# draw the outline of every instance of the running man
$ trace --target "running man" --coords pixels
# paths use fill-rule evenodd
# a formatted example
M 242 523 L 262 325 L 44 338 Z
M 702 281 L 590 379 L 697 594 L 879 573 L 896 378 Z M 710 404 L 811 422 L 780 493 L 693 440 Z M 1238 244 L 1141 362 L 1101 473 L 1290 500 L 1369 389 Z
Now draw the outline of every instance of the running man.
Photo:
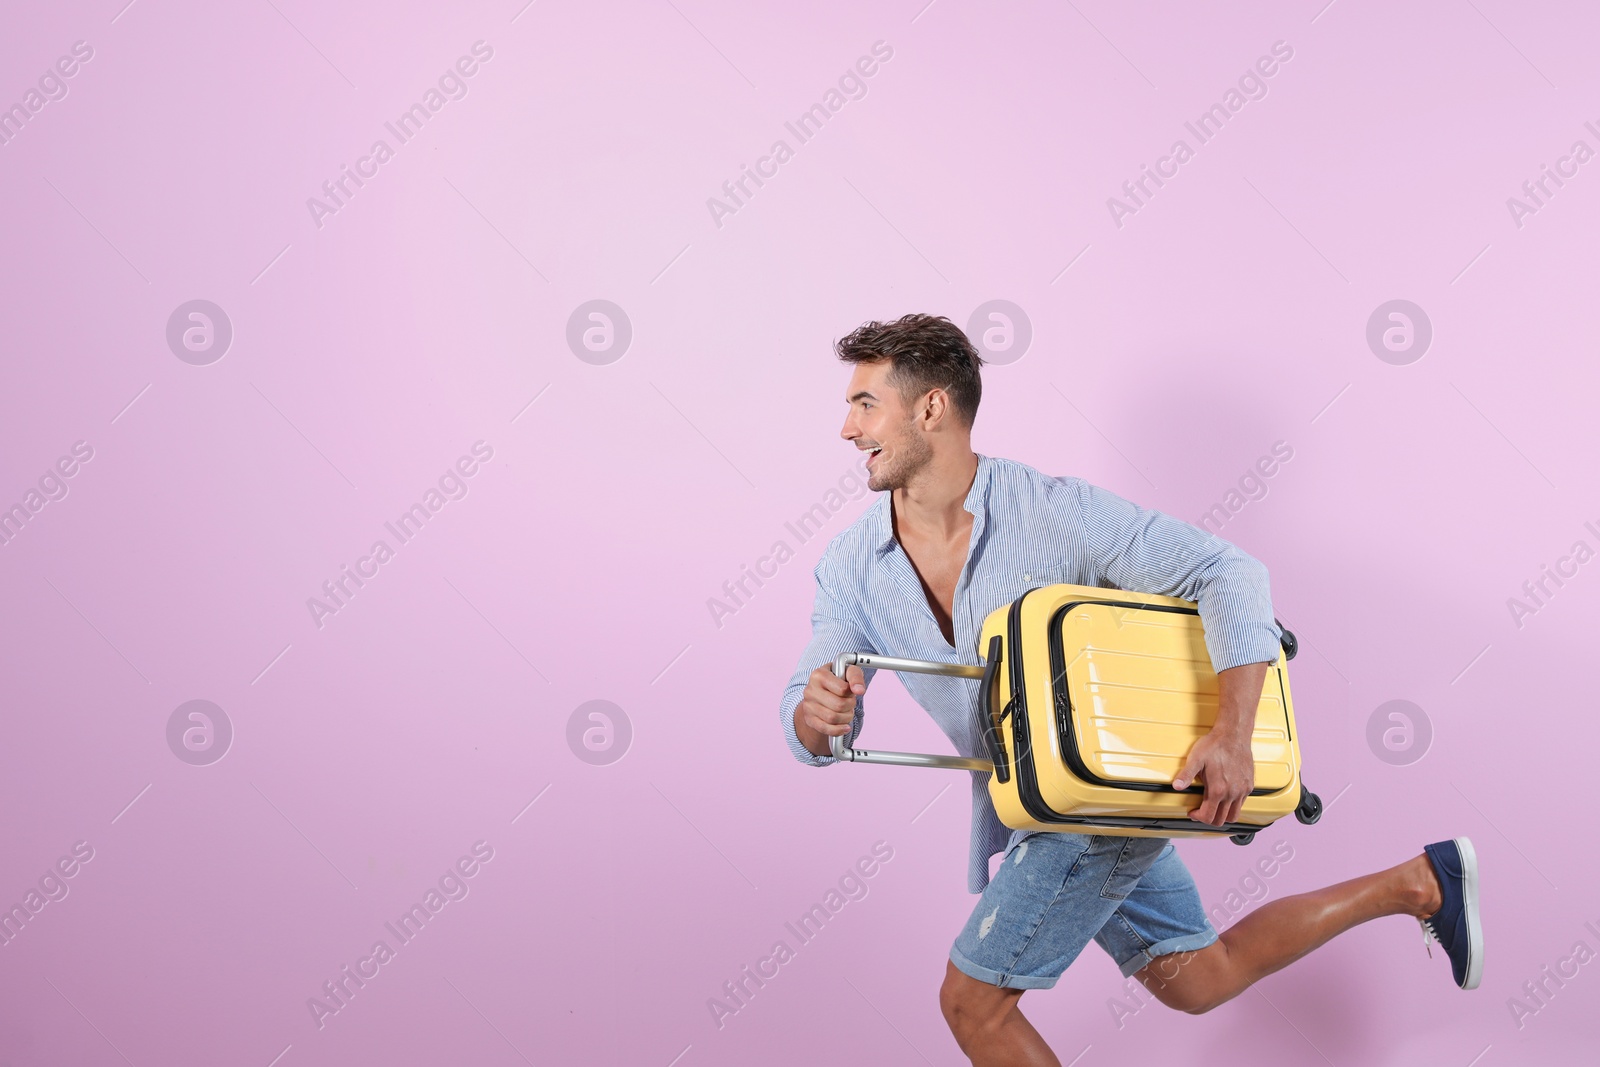
M 831 765 L 830 736 L 858 736 L 873 670 L 851 665 L 842 679 L 831 672 L 835 657 L 848 651 L 977 665 L 976 636 L 988 613 L 1034 587 L 1061 582 L 1177 596 L 1197 602 L 1220 690 L 1215 727 L 1195 743 L 1173 786 L 1201 782 L 1205 797 L 1189 817 L 1216 826 L 1234 819 L 1255 781 L 1250 737 L 1268 666 L 1278 658 L 1281 632 L 1273 617 L 1266 566 L 1222 538 L 1076 478 L 1047 476 L 1021 462 L 974 453 L 970 434 L 981 396 L 980 357 L 963 332 L 944 317 L 912 314 L 890 323 L 868 322 L 837 343 L 838 358 L 853 366 L 841 436 L 867 453 L 868 488 L 885 494 L 831 542 L 817 565 L 813 635 L 781 699 L 780 720 L 794 758 L 813 766 Z M 1476 857 L 1467 837 L 1440 842 L 1388 869 L 1265 904 L 1219 935 L 1205 915 L 1194 881 L 1169 839 L 1008 830 L 994 812 L 984 772 L 971 772 L 972 820 L 967 888 L 982 897 L 952 946 L 940 994 L 940 1007 L 960 1048 L 977 1065 L 1060 1065 L 1017 1005 L 1024 990 L 1050 988 L 1091 939 L 1171 1009 L 1204 1014 L 1356 924 L 1389 915 L 1413 915 L 1449 958 L 1459 987 L 1477 988 L 1483 961 Z M 904 673 L 900 681 L 963 755 L 985 758 L 976 686 L 961 678 Z M 997 851 L 1004 855 L 992 881 L 988 863 Z

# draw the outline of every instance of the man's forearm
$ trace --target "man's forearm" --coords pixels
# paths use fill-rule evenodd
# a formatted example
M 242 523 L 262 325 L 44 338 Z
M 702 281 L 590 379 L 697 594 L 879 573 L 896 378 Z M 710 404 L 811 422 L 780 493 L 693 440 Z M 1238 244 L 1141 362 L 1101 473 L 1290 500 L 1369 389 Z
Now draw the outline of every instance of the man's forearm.
M 1240 665 L 1218 672 L 1219 685 L 1218 710 L 1212 732 L 1229 739 L 1248 744 L 1253 733 L 1262 692 L 1269 664 L 1262 662 Z

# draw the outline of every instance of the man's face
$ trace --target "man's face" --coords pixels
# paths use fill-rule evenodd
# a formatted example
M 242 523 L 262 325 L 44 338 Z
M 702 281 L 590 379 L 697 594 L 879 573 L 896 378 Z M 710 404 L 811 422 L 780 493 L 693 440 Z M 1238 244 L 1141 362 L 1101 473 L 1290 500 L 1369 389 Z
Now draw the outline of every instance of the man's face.
M 932 449 L 916 425 L 913 413 L 906 407 L 898 391 L 888 380 L 891 362 L 883 359 L 875 363 L 856 364 L 845 393 L 849 409 L 840 435 L 862 449 L 882 448 L 877 454 L 868 457 L 868 488 L 879 492 L 903 487 L 932 458 Z

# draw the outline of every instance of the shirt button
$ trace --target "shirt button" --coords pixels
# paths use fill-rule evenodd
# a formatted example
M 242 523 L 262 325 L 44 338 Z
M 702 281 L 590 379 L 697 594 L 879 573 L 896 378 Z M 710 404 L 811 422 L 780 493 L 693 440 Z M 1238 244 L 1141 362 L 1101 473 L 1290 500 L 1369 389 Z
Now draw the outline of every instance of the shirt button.
M 1031 574 L 1025 574 L 1021 577 L 1025 582 L 1031 580 Z

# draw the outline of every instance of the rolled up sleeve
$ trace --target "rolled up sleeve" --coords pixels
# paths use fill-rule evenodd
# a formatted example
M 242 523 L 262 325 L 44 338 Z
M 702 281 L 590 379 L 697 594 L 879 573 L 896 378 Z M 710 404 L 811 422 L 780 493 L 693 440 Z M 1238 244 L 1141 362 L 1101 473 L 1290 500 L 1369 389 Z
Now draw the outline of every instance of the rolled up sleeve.
M 823 664 L 830 664 L 843 652 L 877 653 L 852 613 L 847 603 L 839 594 L 838 578 L 826 554 L 813 571 L 817 586 L 812 619 L 812 637 L 801 655 L 796 669 L 783 693 L 780 703 L 780 718 L 785 738 L 791 752 L 798 761 L 813 766 L 824 766 L 838 762 L 834 757 L 814 755 L 799 741 L 794 722 L 794 715 L 812 671 Z M 864 723 L 864 694 L 857 697 L 854 719 L 847 743 L 853 745 Z M 864 679 L 869 686 L 876 671 L 871 668 L 863 668 Z
M 1078 478 L 1077 501 L 1085 527 L 1090 570 L 1096 585 L 1184 598 L 1197 603 L 1213 668 L 1218 672 L 1243 664 L 1277 661 L 1282 631 L 1274 619 L 1267 566 L 1237 547 L 1194 525 L 1142 506 Z

